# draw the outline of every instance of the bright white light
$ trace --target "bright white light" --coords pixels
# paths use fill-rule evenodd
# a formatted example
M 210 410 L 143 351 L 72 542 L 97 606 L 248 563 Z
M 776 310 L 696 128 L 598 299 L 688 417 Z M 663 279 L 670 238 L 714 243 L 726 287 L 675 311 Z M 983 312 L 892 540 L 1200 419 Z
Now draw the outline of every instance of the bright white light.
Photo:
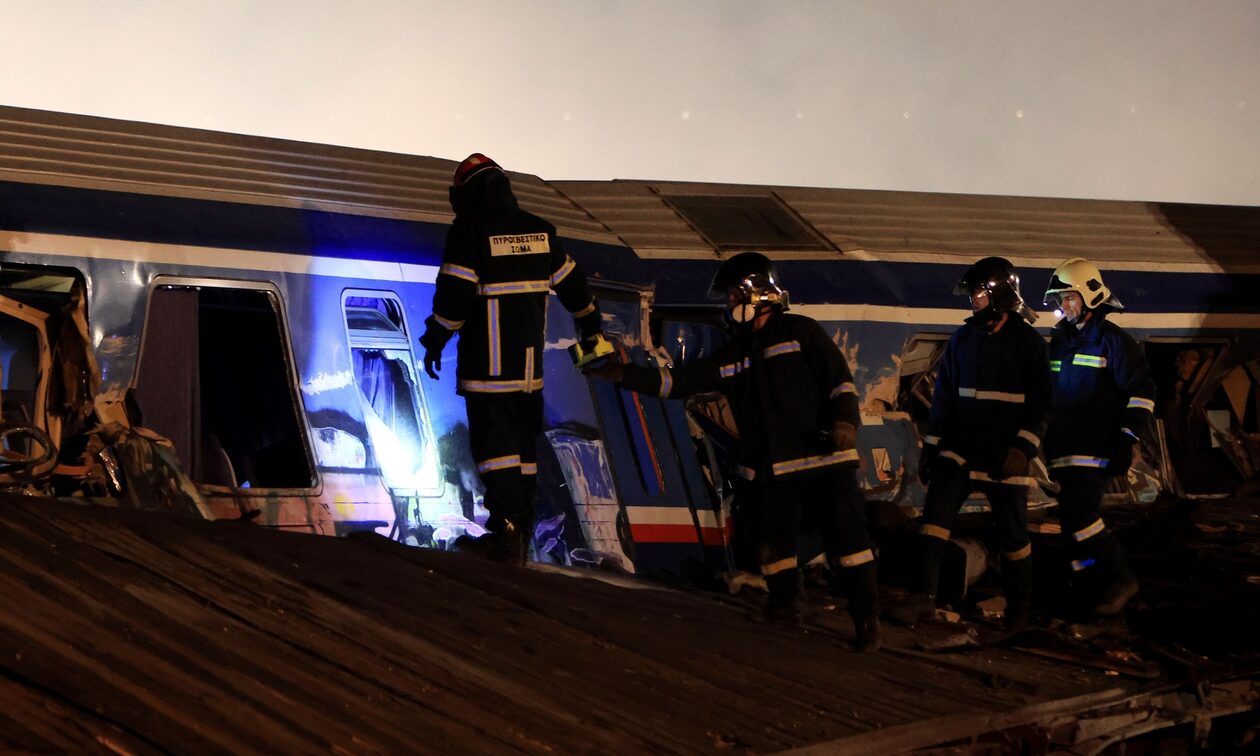
M 902 115 L 903 119 L 909 120 L 911 117 L 911 113 L 907 110 L 908 111 L 903 111 Z
M 691 117 L 691 112 L 686 110 L 681 112 L 681 116 L 682 120 L 689 120 Z
M 436 488 L 439 482 L 438 462 L 434 450 L 426 448 L 421 451 L 417 439 L 401 439 L 369 406 L 365 406 L 365 422 L 375 450 L 382 477 L 389 488 L 409 488 L 428 490 Z
M 1054 314 L 1057 320 L 1063 317 L 1063 311 L 1060 309 L 1055 309 Z
M 1024 111 L 1021 109 L 1015 111 L 1015 117 L 1018 119 L 1023 119 L 1024 117 Z

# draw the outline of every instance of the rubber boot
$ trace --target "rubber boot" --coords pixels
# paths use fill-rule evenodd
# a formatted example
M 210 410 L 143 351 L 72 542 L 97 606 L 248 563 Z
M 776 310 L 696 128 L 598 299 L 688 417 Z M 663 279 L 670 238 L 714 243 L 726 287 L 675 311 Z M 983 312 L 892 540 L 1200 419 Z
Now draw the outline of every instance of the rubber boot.
M 1032 584 L 1032 568 L 1031 557 L 1017 560 L 1002 559 L 1002 583 L 1006 606 L 1004 622 L 1005 629 L 1009 632 L 1017 632 L 1024 629 L 1029 625 L 1030 615 L 1030 603 Z
M 916 539 L 918 550 L 916 569 L 911 578 L 908 595 L 888 610 L 888 615 L 901 624 L 911 627 L 921 622 L 932 619 L 935 615 L 936 602 L 935 598 L 942 563 L 948 542 L 940 538 L 919 534 Z
M 525 560 L 523 531 L 519 529 L 510 521 L 504 520 L 502 528 L 496 531 L 489 531 L 477 538 L 464 534 L 455 539 L 454 544 L 459 551 L 472 554 L 494 562 L 522 565 Z
M 856 636 L 854 643 L 855 649 L 866 654 L 879 650 L 881 643 L 881 629 L 879 617 L 880 612 L 876 566 L 873 562 L 856 567 L 842 568 L 842 582 L 846 583 L 845 587 L 848 600 L 848 612 L 853 622 Z
M 1006 607 L 1004 615 L 1004 629 L 1008 632 L 1015 633 L 1027 628 L 1030 621 L 1030 594 L 1024 593 L 1015 593 L 1006 595 Z
M 761 620 L 767 623 L 794 626 L 798 626 L 801 622 L 800 582 L 798 569 L 788 569 L 765 578 L 769 595 L 767 603 L 761 615 Z
M 913 583 L 910 587 L 912 593 L 933 596 L 937 594 L 940 573 L 948 541 L 937 537 L 920 534 L 917 539 L 919 548 L 918 563 L 918 568 L 913 578 Z
M 1121 544 L 1113 537 L 1107 545 L 1099 578 L 1105 581 L 1097 602 L 1093 608 L 1094 613 L 1100 616 L 1109 616 L 1121 613 L 1127 603 L 1139 590 L 1139 584 L 1129 568 Z

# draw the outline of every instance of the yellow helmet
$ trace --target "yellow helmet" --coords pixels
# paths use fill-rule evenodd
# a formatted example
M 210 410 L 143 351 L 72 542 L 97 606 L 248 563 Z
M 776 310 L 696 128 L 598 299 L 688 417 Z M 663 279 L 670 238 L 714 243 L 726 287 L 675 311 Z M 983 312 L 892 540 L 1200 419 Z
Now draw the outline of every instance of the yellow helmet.
M 1064 292 L 1074 292 L 1081 296 L 1086 308 L 1093 310 L 1106 303 L 1116 310 L 1124 309 L 1104 283 L 1100 270 L 1096 265 L 1082 258 L 1072 258 L 1061 263 L 1053 273 L 1045 293 L 1044 302 L 1048 305 L 1058 302 L 1058 297 Z

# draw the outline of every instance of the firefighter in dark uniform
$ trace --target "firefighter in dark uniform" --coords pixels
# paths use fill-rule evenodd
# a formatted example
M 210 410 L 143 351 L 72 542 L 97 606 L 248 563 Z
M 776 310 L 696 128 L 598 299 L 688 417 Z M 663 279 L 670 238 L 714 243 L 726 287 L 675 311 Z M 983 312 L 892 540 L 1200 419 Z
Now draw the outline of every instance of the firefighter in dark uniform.
M 710 286 L 710 296 L 725 299 L 734 337 L 708 357 L 683 366 L 654 368 L 613 363 L 587 372 L 611 379 L 632 391 L 674 398 L 716 390 L 728 399 L 739 431 L 741 475 L 748 483 L 743 504 L 753 508 L 760 566 L 770 593 L 765 615 L 770 621 L 794 622 L 799 619 L 800 586 L 796 538 L 804 523 L 818 529 L 829 561 L 839 576 L 855 626 L 859 650 L 877 650 L 880 637 L 875 559 L 866 529 L 863 498 L 857 477 L 856 427 L 859 421 L 856 389 L 846 360 L 833 341 L 813 319 L 787 313 L 788 295 L 780 286 L 772 262 L 759 252 L 737 254 L 722 265 Z
M 421 341 L 426 372 L 437 381 L 443 347 L 458 332 L 457 392 L 465 399 L 472 455 L 485 488 L 484 502 L 489 514 L 486 534 L 477 540 L 465 535 L 456 541 L 457 547 L 502 561 L 525 560 L 533 526 L 536 472 L 536 438 L 543 426 L 543 355 L 548 291 L 554 290 L 563 306 L 573 315 L 584 339 L 600 332 L 600 311 L 580 270 L 565 252 L 552 224 L 519 208 L 506 174 L 494 161 L 479 153 L 467 157 L 455 170 L 449 197 L 456 216 L 448 234 L 432 307 Z
M 939 365 L 929 422 L 920 462 L 920 476 L 928 485 L 920 534 L 920 561 L 912 603 L 920 618 L 932 611 L 944 552 L 956 516 L 972 489 L 982 490 L 989 502 L 1001 552 L 1001 582 L 1007 604 L 1005 620 L 1008 629 L 1017 630 L 1026 625 L 1032 580 L 1031 551 L 1026 515 L 1029 461 L 1037 455 L 1051 400 L 1051 381 L 1045 341 L 1029 323 L 1036 317 L 1025 305 L 1019 291 L 1019 278 L 1009 261 L 991 256 L 975 263 L 956 285 L 955 294 L 969 296 L 974 313 L 952 336 Z
M 1055 376 L 1053 412 L 1045 443 L 1050 475 L 1061 486 L 1058 498 L 1062 531 L 1083 599 L 1090 602 L 1096 615 L 1118 614 L 1139 587 L 1128 566 L 1120 544 L 1099 515 L 1103 493 L 1112 477 L 1126 474 L 1132 463 L 1135 446 L 1153 421 L 1155 387 L 1142 348 L 1117 325 L 1106 319 L 1108 314 L 1124 308 L 1104 283 L 1099 269 L 1087 260 L 1075 258 L 1063 262 L 1055 271 L 1046 290 L 1046 303 L 1056 305 L 1063 316 L 1053 329 L 1050 349 L 1051 369 Z

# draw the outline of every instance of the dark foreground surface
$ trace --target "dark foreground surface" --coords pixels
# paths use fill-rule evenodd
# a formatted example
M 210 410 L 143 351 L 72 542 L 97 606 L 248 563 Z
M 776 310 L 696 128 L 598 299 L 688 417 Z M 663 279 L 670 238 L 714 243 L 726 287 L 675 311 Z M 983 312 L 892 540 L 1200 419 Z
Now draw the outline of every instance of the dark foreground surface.
M 1127 623 L 1072 628 L 1062 623 L 999 644 L 976 646 L 976 635 L 945 623 L 924 630 L 887 627 L 887 649 L 872 656 L 848 651 L 851 628 L 843 612 L 822 604 L 806 629 L 769 627 L 748 620 L 748 603 L 719 594 L 663 590 L 646 582 L 485 563 L 465 555 L 405 548 L 377 537 L 338 539 L 11 496 L 0 500 L 0 749 L 11 751 L 306 753 L 495 752 L 770 752 L 802 748 L 819 753 L 883 753 L 974 741 L 969 754 L 1019 748 L 1097 752 L 1119 740 L 1156 731 L 1190 746 L 1245 750 L 1255 722 L 1257 653 L 1247 618 L 1256 613 L 1256 522 L 1246 501 L 1237 512 L 1167 525 L 1179 552 L 1136 556 L 1163 571 L 1137 603 Z

